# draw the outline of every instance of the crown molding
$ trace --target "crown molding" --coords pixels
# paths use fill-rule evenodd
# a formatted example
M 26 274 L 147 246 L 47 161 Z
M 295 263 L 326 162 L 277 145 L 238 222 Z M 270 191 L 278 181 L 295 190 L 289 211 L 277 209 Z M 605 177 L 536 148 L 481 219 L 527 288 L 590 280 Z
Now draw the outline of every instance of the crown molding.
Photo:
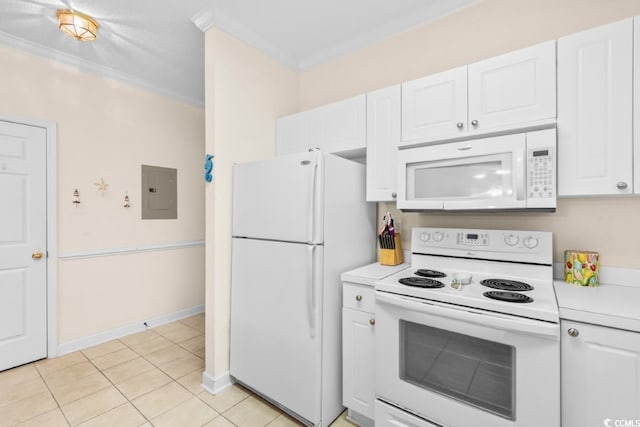
M 411 30 L 479 2 L 481 0 L 441 0 L 405 18 L 386 23 L 368 32 L 298 60 L 265 40 L 250 29 L 227 16 L 217 8 L 213 7 L 205 8 L 190 19 L 201 31 L 205 32 L 213 27 L 218 28 L 261 51 L 267 55 L 296 71 L 303 71 L 330 61 L 362 48 L 382 41 L 403 32 Z
M 97 64 L 69 54 L 28 41 L 0 31 L 0 45 L 1 45 L 47 59 L 52 60 L 76 67 L 82 70 L 106 77 L 119 82 L 133 86 L 167 97 L 171 98 L 199 107 L 204 107 L 204 99 L 195 98 L 182 93 L 161 87 L 141 78 L 114 69 L 109 67 Z
M 429 4 L 431 5 L 405 18 L 399 19 L 386 23 L 356 37 L 350 39 L 302 59 L 299 63 L 299 70 L 304 71 L 333 60 L 362 48 L 378 43 L 397 35 L 422 26 L 455 12 L 457 12 L 474 4 L 481 0 L 448 0 Z
M 275 60 L 295 71 L 300 71 L 299 62 L 292 56 L 267 41 L 249 28 L 232 19 L 215 7 L 211 7 L 203 10 L 192 17 L 191 20 L 199 29 L 205 32 L 213 27 L 218 28 L 247 44 L 255 48 Z

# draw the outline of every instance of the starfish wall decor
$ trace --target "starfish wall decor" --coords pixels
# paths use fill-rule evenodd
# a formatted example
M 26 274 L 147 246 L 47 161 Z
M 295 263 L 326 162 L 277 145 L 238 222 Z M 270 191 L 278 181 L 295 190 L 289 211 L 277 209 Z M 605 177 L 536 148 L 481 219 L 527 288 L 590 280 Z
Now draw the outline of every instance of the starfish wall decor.
M 97 191 L 101 193 L 102 194 L 108 190 L 108 188 L 109 184 L 105 183 L 104 179 L 102 178 L 101 177 L 100 181 L 93 184 L 97 187 Z

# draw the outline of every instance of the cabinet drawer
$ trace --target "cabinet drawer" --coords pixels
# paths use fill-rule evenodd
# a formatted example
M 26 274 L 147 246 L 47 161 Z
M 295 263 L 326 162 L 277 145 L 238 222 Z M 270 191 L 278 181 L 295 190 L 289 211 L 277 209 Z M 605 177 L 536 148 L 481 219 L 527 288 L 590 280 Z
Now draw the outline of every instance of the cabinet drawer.
M 375 313 L 375 291 L 373 287 L 365 285 L 361 285 L 350 283 L 344 283 L 343 288 L 343 307 L 364 311 L 371 313 Z

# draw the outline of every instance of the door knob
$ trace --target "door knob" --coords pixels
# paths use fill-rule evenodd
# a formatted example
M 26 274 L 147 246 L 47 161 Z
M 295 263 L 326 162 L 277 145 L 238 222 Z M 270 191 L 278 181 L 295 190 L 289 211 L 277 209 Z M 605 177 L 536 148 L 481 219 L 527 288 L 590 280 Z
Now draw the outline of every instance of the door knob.
M 573 337 L 577 337 L 579 335 L 579 331 L 578 330 L 574 328 L 570 328 L 569 330 L 568 328 L 568 334 Z
M 38 260 L 42 258 L 43 257 L 43 253 L 39 251 L 36 251 L 32 253 L 32 259 L 34 260 Z

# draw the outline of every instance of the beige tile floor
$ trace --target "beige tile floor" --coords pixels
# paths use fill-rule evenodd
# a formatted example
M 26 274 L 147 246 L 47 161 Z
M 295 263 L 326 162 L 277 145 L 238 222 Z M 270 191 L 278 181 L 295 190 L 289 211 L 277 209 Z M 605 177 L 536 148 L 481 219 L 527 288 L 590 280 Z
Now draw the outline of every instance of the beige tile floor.
M 201 387 L 201 376 L 204 369 L 204 313 L 54 359 L 48 359 L 0 372 L 0 426 L 84 426 L 125 427 L 130 426 L 183 427 L 196 426 L 219 427 L 235 426 L 244 427 L 284 427 L 301 425 L 294 420 L 242 387 L 234 385 L 213 396 Z M 332 424 L 337 427 L 353 426 L 344 418 L 344 414 Z

